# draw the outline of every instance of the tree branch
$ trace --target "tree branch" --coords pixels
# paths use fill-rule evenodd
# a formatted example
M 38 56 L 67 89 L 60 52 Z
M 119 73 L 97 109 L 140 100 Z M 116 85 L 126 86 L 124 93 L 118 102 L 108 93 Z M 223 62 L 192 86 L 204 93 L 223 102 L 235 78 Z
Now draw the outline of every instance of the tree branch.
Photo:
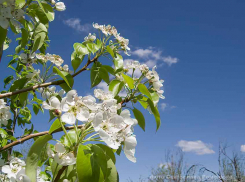
M 49 131 L 45 131 L 37 133 L 36 133 L 25 136 L 22 138 L 13 142 L 8 144 L 5 146 L 1 148 L 0 147 L 0 152 L 4 151 L 8 149 L 24 142 L 28 140 L 36 137 L 45 135 L 49 134 Z M 55 133 L 62 131 L 63 131 L 62 128 L 60 128 L 58 129 L 53 132 L 52 133 L 52 134 Z M 68 130 L 70 130 L 74 129 L 74 126 L 70 126 L 68 127 L 64 127 Z M 78 125 L 77 128 L 82 128 L 86 125 L 82 124 L 84 125 Z
M 11 92 L 0 94 L 0 99 L 8 97 L 19 94 L 24 92 L 33 91 L 37 89 L 38 88 L 51 86 L 49 85 L 59 85 L 63 83 L 65 83 L 65 81 L 63 80 L 57 80 L 59 81 L 55 81 L 41 84 L 26 88 L 12 92 Z M 72 77 L 75 77 L 76 76 L 87 69 L 88 66 L 93 62 L 97 60 L 97 57 L 95 57 L 91 60 L 88 60 L 88 61 L 84 67 L 77 72 L 72 75 Z

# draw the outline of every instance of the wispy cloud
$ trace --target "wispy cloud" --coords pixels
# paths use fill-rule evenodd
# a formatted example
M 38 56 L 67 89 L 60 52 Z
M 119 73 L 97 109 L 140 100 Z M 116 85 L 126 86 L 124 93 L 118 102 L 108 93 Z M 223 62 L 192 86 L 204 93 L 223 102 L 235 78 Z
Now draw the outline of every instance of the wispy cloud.
M 183 152 L 192 152 L 197 154 L 198 155 L 213 154 L 215 153 L 213 149 L 212 151 L 212 146 L 211 144 L 207 144 L 201 141 L 202 140 L 194 141 L 189 141 L 181 140 L 181 142 L 180 140 L 176 146 L 180 147 L 181 148 Z
M 81 21 L 79 18 L 71 18 L 63 21 L 65 25 L 66 25 L 72 28 L 78 32 L 85 32 L 87 33 L 91 30 L 92 26 L 93 25 L 87 24 L 83 24 L 82 26 Z
M 167 109 L 171 110 L 177 108 L 177 106 L 172 106 L 167 103 L 162 103 L 160 104 L 160 108 L 163 112 L 164 111 Z
M 166 103 L 161 103 L 160 106 L 161 110 L 164 111 L 166 109 L 167 105 Z
M 241 145 L 241 152 L 245 152 L 245 145 Z
M 165 63 L 169 66 L 173 65 L 171 64 L 176 64 L 179 60 L 178 58 L 170 56 L 166 56 L 162 55 L 162 51 L 153 47 L 150 47 L 146 49 L 142 49 L 140 48 L 133 51 L 131 51 L 131 53 L 132 55 L 137 57 L 143 60 L 144 60 L 145 64 L 146 64 L 151 68 L 156 65 L 161 66 Z
M 176 64 L 178 62 L 178 58 L 173 57 L 169 56 L 165 57 L 163 57 L 163 61 L 170 66 L 173 64 Z

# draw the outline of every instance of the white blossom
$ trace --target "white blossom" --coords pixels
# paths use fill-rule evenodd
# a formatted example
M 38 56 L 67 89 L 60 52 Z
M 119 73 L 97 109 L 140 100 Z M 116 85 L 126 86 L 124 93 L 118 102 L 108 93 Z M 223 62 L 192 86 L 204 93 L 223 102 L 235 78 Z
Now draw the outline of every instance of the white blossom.
M 2 172 L 8 175 L 6 176 L 10 179 L 16 179 L 18 172 L 20 172 L 23 168 L 24 170 L 25 164 L 25 162 L 24 161 L 20 159 L 15 157 L 16 158 L 14 158 L 11 160 L 9 165 L 4 165 L 2 168 Z
M 94 33 L 93 36 L 90 32 L 89 35 L 84 38 L 85 42 L 92 42 L 96 39 L 96 35 Z
M 67 152 L 63 144 L 59 143 L 58 142 L 55 146 L 55 152 L 56 152 L 53 157 L 55 161 L 56 162 L 61 165 L 64 166 L 72 165 L 76 163 L 76 159 L 73 153 L 71 152 L 67 153 Z
M 4 106 L 0 105 L 0 126 L 2 124 L 6 126 L 8 124 L 8 120 L 11 119 L 11 115 L 9 106 Z
M 59 11 L 64 11 L 66 8 L 65 4 L 62 2 L 57 2 L 55 5 L 56 10 Z

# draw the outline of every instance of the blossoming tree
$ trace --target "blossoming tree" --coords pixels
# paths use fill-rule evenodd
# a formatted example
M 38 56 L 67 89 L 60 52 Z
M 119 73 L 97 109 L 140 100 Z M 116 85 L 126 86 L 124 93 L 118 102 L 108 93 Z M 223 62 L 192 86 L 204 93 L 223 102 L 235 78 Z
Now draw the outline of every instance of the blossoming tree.
M 71 70 L 60 56 L 46 53 L 46 49 L 49 45 L 48 29 L 49 23 L 53 21 L 55 16 L 55 11 L 62 11 L 66 9 L 64 3 L 47 0 L 0 0 L 0 59 L 5 50 L 10 47 L 10 40 L 7 35 L 16 34 L 21 36 L 17 40 L 18 44 L 13 55 L 11 55 L 12 60 L 8 63 L 8 68 L 14 70 L 14 74 L 4 78 L 4 89 L 0 94 L 0 181 L 23 182 L 47 181 L 58 182 L 91 181 L 95 182 L 99 181 L 114 182 L 119 180 L 118 174 L 115 165 L 116 160 L 115 155 L 120 155 L 121 150 L 131 162 L 136 162 L 135 149 L 137 142 L 134 133 L 134 126 L 138 125 L 145 131 L 145 121 L 144 116 L 137 107 L 142 107 L 155 116 L 157 130 L 160 126 L 160 117 L 157 106 L 159 99 L 163 97 L 162 83 L 155 69 L 150 70 L 147 66 L 136 61 L 130 62 L 124 62 L 121 54 L 129 55 L 129 41 L 121 36 L 115 27 L 96 24 L 92 26 L 98 30 L 99 36 L 91 33 L 82 41 L 73 44 L 74 50 L 71 56 Z M 109 92 L 94 88 L 94 95 L 80 96 L 73 86 L 76 77 L 82 77 L 81 72 L 90 72 L 91 88 L 95 87 L 101 82 L 108 84 Z M 43 132 L 37 131 L 31 120 L 33 114 L 38 115 L 42 112 L 49 112 L 50 117 L 49 121 L 41 121 L 52 124 L 49 130 Z M 35 139 L 30 149 L 25 162 L 21 153 L 12 148 L 30 139 Z M 16 128 L 25 128 L 24 134 L 16 137 Z M 107 65 L 100 62 L 100 57 L 107 57 Z M 53 133 L 63 133 L 60 138 L 54 138 Z

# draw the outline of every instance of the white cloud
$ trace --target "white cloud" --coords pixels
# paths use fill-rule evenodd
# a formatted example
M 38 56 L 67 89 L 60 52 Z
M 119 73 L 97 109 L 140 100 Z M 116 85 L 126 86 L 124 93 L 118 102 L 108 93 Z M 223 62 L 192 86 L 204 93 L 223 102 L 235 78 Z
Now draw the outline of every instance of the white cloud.
M 161 103 L 160 105 L 160 109 L 163 111 L 167 110 L 165 109 L 168 108 L 170 110 L 177 108 L 177 106 L 172 106 L 167 103 Z
M 152 68 L 157 64 L 157 60 L 149 60 L 144 63 L 150 68 Z
M 245 145 L 241 145 L 241 152 L 245 152 Z
M 165 63 L 169 66 L 173 65 L 171 64 L 176 64 L 179 60 L 180 59 L 170 56 L 164 56 L 162 55 L 162 51 L 153 47 L 150 47 L 146 49 L 137 49 L 133 51 L 129 52 L 133 55 L 139 57 L 139 58 L 144 60 L 144 63 L 148 65 L 151 68 L 157 65 L 160 67 Z
M 166 109 L 167 105 L 166 103 L 161 103 L 160 106 L 161 110 L 164 111 Z
M 174 58 L 174 57 L 169 56 L 167 57 L 163 57 L 163 61 L 170 66 L 173 64 L 176 64 L 178 62 L 178 58 Z
M 100 82 L 97 86 L 98 89 L 102 89 L 103 91 L 108 92 L 109 91 L 109 87 L 108 87 L 107 83 L 103 82 Z
M 63 21 L 65 25 L 66 25 L 74 29 L 79 32 L 84 32 L 88 33 L 91 29 L 93 27 L 89 24 L 86 24 L 82 25 L 81 22 L 82 21 L 78 18 L 71 18 Z
M 176 146 L 180 147 L 181 148 L 183 152 L 193 152 L 197 154 L 198 155 L 210 154 L 214 154 L 215 153 L 213 149 L 212 151 L 212 145 L 210 144 L 206 144 L 199 140 L 197 141 L 189 141 L 181 140 L 181 142 L 180 140 Z

